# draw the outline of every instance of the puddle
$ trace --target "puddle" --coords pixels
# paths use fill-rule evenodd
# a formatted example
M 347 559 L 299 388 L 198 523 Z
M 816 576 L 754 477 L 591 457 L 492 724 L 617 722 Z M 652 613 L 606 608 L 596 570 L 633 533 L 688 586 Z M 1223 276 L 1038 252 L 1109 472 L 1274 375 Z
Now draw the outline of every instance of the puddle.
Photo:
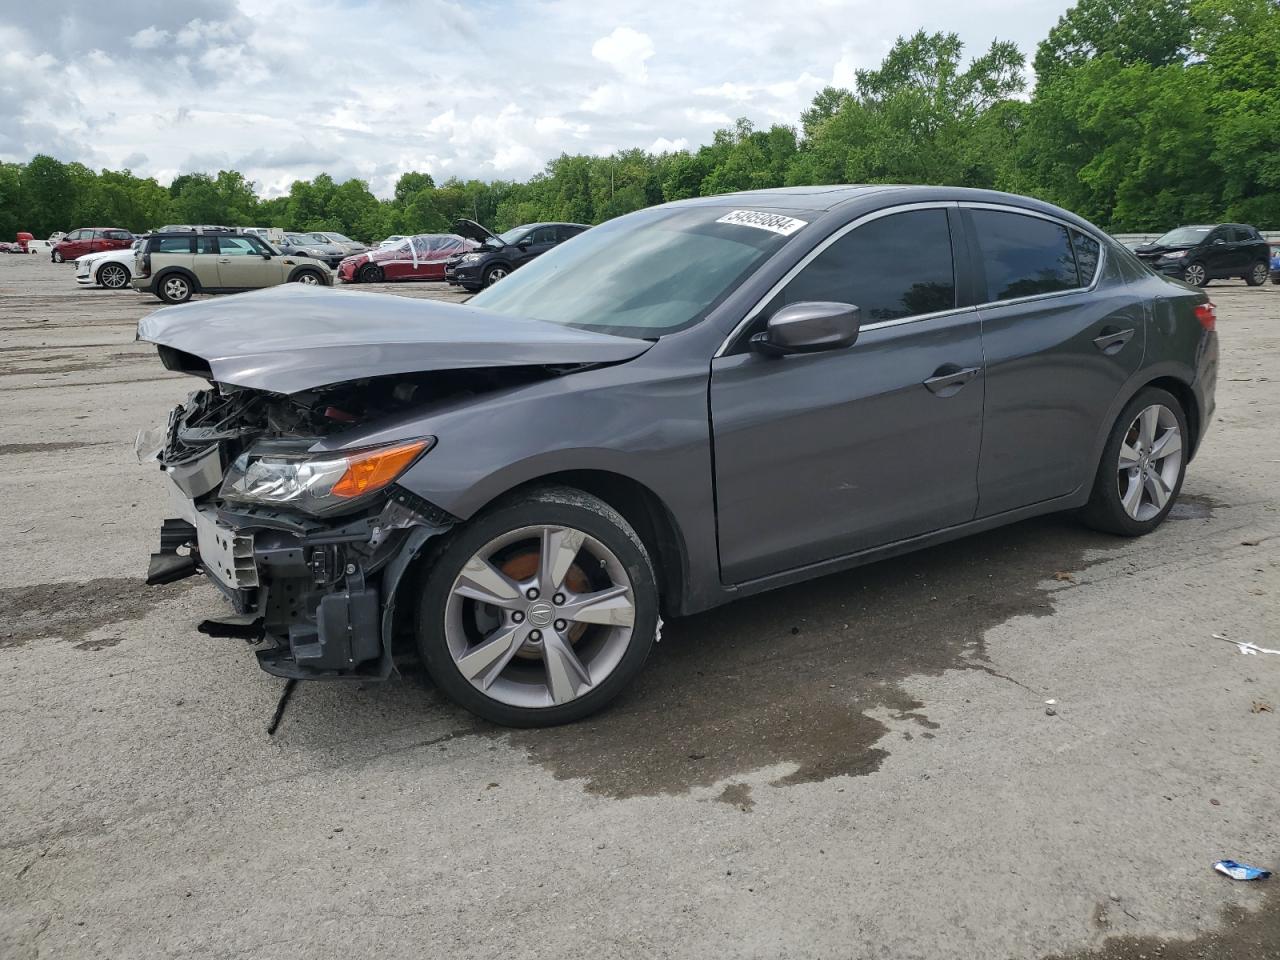
M 0 589 L 0 649 L 18 647 L 40 638 L 57 637 L 77 644 L 77 649 L 94 650 L 119 642 L 119 638 L 96 641 L 87 640 L 87 634 L 104 625 L 140 619 L 160 602 L 180 596 L 203 579 L 195 579 L 158 587 L 147 587 L 141 578 L 101 578 L 86 582 L 67 582 Z
M 1280 895 L 1274 885 L 1268 887 L 1257 910 L 1248 910 L 1233 904 L 1223 908 L 1218 928 L 1188 940 L 1157 936 L 1141 936 L 1125 935 L 1108 937 L 1100 946 L 1076 952 L 1046 956 L 1043 960 L 1170 960 L 1259 960 L 1276 956 L 1280 938 Z M 1099 913 L 1095 909 L 1095 922 Z
M 1168 516 L 1169 520 L 1199 519 L 1204 520 L 1210 519 L 1216 510 L 1231 506 L 1208 495 L 1198 494 L 1180 494 Z
M 1028 522 L 752 598 L 669 624 L 639 679 L 610 710 L 572 726 L 516 732 L 494 730 L 560 779 L 582 779 L 588 793 L 615 798 L 680 793 L 775 764 L 793 764 L 796 769 L 773 783 L 786 785 L 875 772 L 889 753 L 876 745 L 888 728 L 867 713 L 879 709 L 914 724 L 919 736 L 945 736 L 929 718 L 923 705 L 908 698 L 896 684 L 907 677 L 958 668 L 990 671 L 983 643 L 984 632 L 1016 615 L 1052 615 L 1053 597 L 1039 586 L 1060 570 L 1081 570 L 1086 553 L 1119 548 L 1128 541 L 1089 531 L 1067 517 Z M 1035 630 L 1029 630 L 1023 642 L 1036 644 Z

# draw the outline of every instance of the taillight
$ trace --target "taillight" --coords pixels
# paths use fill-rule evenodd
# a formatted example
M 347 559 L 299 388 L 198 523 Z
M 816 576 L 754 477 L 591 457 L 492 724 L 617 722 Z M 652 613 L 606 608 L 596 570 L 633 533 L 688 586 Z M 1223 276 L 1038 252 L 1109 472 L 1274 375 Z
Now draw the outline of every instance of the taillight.
M 1203 328 L 1207 331 L 1214 331 L 1216 328 L 1216 310 L 1215 305 L 1211 302 L 1207 302 L 1197 305 L 1194 309 L 1195 316 Z
M 142 278 L 149 278 L 151 271 L 151 261 L 149 253 L 144 253 L 141 257 L 141 267 L 140 274 Z

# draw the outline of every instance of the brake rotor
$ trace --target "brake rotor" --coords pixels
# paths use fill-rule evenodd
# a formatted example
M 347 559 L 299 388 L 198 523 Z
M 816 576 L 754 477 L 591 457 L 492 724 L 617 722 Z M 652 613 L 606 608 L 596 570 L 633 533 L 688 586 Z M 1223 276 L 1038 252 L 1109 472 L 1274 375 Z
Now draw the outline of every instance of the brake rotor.
M 533 579 L 538 572 L 540 561 L 539 550 L 531 549 L 513 555 L 498 565 L 498 569 L 509 578 L 518 582 L 522 582 Z M 575 560 L 565 576 L 564 586 L 568 591 L 578 594 L 588 593 L 591 589 L 590 580 Z M 573 623 L 565 635 L 572 644 L 576 644 L 586 632 L 588 623 Z M 526 642 L 515 656 L 527 659 L 542 659 L 539 647 Z

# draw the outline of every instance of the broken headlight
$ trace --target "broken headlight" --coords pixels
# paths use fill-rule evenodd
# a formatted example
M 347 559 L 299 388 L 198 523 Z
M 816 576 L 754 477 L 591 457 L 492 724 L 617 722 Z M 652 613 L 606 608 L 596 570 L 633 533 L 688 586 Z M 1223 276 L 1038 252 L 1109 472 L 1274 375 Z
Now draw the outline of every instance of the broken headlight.
M 311 454 L 250 449 L 238 457 L 227 471 L 219 495 L 226 501 L 293 508 L 315 515 L 333 513 L 350 507 L 362 499 L 388 486 L 434 444 L 433 437 L 350 451 Z

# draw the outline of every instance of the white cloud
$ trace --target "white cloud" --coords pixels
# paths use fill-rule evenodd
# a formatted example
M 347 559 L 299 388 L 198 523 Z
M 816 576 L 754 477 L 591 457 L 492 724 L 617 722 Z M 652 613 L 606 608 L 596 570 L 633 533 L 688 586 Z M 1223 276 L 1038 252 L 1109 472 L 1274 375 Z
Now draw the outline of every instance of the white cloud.
M 648 146 L 647 150 L 652 153 L 664 153 L 675 152 L 688 149 L 689 143 L 686 138 L 680 137 L 674 140 L 670 140 L 664 137 L 659 137 Z
M 166 31 L 153 26 L 149 26 L 138 31 L 129 38 L 129 45 L 138 50 L 154 50 L 164 45 L 170 40 L 170 34 Z
M 614 29 L 612 33 L 597 40 L 592 46 L 591 53 L 594 58 L 613 67 L 617 72 L 630 81 L 643 82 L 648 76 L 646 61 L 655 55 L 654 44 L 648 35 L 625 26 L 621 26 Z

